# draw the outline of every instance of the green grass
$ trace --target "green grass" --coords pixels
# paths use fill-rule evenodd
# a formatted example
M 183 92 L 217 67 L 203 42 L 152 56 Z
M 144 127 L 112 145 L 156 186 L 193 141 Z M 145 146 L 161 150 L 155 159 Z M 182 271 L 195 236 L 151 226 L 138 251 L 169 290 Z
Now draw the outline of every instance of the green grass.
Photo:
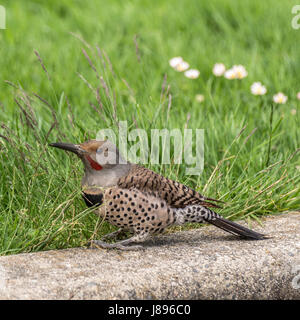
M 7 254 L 84 245 L 91 238 L 97 238 L 114 228 L 100 220 L 86 208 L 81 198 L 79 185 L 82 173 L 82 164 L 73 156 L 48 148 L 47 143 L 57 141 L 80 142 L 94 137 L 99 129 L 109 127 L 116 129 L 116 120 L 127 120 L 131 128 L 139 127 L 149 131 L 153 128 L 185 128 L 189 114 L 188 128 L 205 128 L 205 166 L 202 176 L 186 176 L 184 165 L 152 166 L 154 170 L 202 191 L 208 196 L 222 199 L 227 203 L 219 213 L 232 219 L 257 219 L 265 215 L 299 208 L 300 182 L 299 167 L 299 103 L 295 94 L 300 91 L 298 71 L 300 67 L 299 52 L 300 31 L 291 28 L 291 9 L 296 1 L 261 1 L 257 0 L 229 1 L 214 0 L 204 1 L 80 1 L 52 0 L 1 1 L 7 9 L 7 30 L 0 30 L 0 123 L 0 254 Z M 231 81 L 213 76 L 211 70 L 215 62 L 223 62 L 228 68 L 234 64 L 243 64 L 249 73 L 247 78 L 240 81 Z M 168 59 L 179 55 L 202 72 L 199 79 L 191 80 L 169 68 Z M 263 98 L 250 95 L 250 85 L 255 81 L 261 81 L 267 86 L 268 92 Z M 281 90 L 290 98 L 285 105 L 274 105 L 271 122 L 272 95 Z M 83 48 L 107 86 L 108 94 L 85 56 Z M 205 101 L 200 104 L 194 100 L 197 93 L 205 94 Z M 103 110 L 98 109 L 97 87 L 103 104 Z M 165 75 L 169 91 L 162 90 Z M 291 109 L 297 109 L 296 115 L 292 115 Z M 98 46 L 101 50 L 103 58 L 99 57 Z M 43 102 L 35 94 L 47 101 Z

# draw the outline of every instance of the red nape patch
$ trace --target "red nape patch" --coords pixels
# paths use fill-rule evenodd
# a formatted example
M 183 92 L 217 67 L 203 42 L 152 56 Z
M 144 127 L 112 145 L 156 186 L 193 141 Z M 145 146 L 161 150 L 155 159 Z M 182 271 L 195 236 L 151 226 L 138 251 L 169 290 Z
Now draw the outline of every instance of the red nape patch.
M 86 157 L 90 164 L 93 169 L 98 170 L 98 171 L 103 169 L 101 165 L 100 165 L 96 162 L 89 156 L 86 156 Z

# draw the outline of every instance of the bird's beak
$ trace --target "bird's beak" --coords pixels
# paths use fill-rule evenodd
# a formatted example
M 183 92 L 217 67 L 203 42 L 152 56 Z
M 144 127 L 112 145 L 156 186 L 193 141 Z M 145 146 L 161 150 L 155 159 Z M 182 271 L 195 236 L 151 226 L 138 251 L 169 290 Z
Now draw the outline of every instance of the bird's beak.
M 68 151 L 72 152 L 78 155 L 80 155 L 84 153 L 86 153 L 86 151 L 81 148 L 80 145 L 73 144 L 67 143 L 52 143 L 48 146 L 54 147 Z

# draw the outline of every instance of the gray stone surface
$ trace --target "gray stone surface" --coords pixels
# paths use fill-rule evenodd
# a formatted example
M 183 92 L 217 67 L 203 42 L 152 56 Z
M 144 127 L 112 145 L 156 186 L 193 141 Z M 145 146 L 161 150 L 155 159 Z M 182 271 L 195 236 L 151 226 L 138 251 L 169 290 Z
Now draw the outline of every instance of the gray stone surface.
M 0 257 L 0 299 L 7 299 L 300 299 L 300 213 L 290 213 L 269 217 L 263 220 L 263 226 L 255 225 L 255 229 L 272 237 L 271 239 L 260 241 L 241 240 L 212 226 L 198 229 L 159 236 L 145 244 L 147 250 L 134 252 L 128 251 L 124 252 L 82 248 L 6 256 Z

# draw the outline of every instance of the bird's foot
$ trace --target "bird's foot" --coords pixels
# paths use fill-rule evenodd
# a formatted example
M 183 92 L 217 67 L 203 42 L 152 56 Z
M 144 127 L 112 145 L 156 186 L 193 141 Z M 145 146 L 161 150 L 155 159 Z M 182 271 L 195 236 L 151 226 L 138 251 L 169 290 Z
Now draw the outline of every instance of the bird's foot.
M 102 240 L 115 239 L 119 236 L 124 235 L 126 234 L 124 230 L 120 228 L 119 230 L 118 228 L 118 230 L 103 236 L 102 239 Z
M 133 245 L 131 246 L 122 244 L 121 242 L 113 243 L 107 243 L 103 241 L 99 240 L 93 240 L 89 242 L 89 246 L 93 248 L 112 249 L 117 249 L 126 251 L 130 251 L 141 250 L 146 249 L 142 246 L 138 245 Z

